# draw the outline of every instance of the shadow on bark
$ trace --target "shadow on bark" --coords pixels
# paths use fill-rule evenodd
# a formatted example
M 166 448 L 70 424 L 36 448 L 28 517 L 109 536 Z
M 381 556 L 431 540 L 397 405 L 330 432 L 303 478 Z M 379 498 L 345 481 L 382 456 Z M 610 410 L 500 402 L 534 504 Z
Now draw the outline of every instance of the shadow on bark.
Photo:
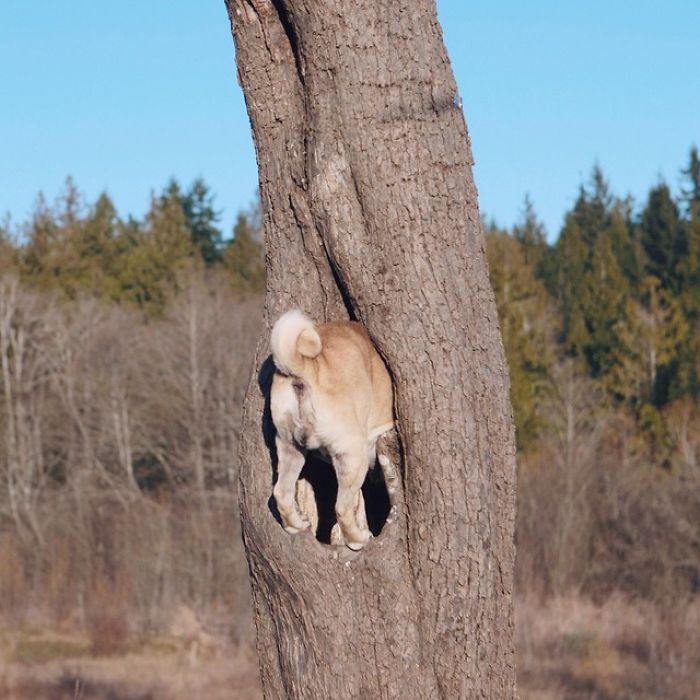
M 331 544 L 331 532 L 336 522 L 335 505 L 338 487 L 336 473 L 331 465 L 313 454 L 309 453 L 300 477 L 308 482 L 313 491 L 318 517 L 318 522 L 315 535 L 317 540 L 325 544 Z M 362 491 L 368 525 L 371 532 L 376 537 L 381 533 L 390 511 L 391 504 L 382 469 L 378 463 L 371 467 L 363 484 Z

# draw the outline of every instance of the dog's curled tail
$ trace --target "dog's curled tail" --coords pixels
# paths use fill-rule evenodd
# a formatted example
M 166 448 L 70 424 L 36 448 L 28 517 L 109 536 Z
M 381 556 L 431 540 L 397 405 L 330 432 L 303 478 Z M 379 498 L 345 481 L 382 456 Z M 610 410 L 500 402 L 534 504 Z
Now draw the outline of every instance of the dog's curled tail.
M 291 310 L 279 317 L 272 330 L 270 343 L 273 359 L 277 368 L 285 374 L 303 377 L 309 359 L 315 358 L 321 351 L 322 347 L 321 339 L 313 321 L 300 310 Z

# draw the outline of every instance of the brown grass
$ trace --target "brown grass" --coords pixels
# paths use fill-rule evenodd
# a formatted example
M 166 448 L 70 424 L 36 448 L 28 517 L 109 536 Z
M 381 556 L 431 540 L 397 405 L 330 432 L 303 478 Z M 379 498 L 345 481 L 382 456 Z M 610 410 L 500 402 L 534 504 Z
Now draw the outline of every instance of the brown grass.
M 687 700 L 700 696 L 700 599 L 682 602 L 667 610 L 644 602 L 632 603 L 615 596 L 599 607 L 579 597 L 549 599 L 544 605 L 532 599 L 521 599 L 516 606 L 516 622 L 520 693 L 522 700 L 552 698 L 571 700 Z
M 258 700 L 261 696 L 256 659 L 249 646 L 240 647 L 205 634 L 209 645 L 203 645 L 188 637 L 163 637 L 146 640 L 129 639 L 130 651 L 105 657 L 92 657 L 90 641 L 85 637 L 20 634 L 12 641 L 6 633 L 0 646 L 0 698 L 4 700 L 191 700 L 198 697 L 213 700 Z
M 599 606 L 578 596 L 552 598 L 543 603 L 530 596 L 516 601 L 516 626 L 520 697 L 524 700 L 688 700 L 700 697 L 700 599 L 686 601 L 666 609 L 644 602 L 631 603 L 618 596 Z M 169 633 L 149 638 L 130 636 L 121 651 L 95 658 L 92 645 L 88 635 L 23 631 L 7 632 L 0 639 L 0 698 L 4 700 L 183 700 L 202 698 L 209 700 L 258 700 L 261 696 L 256 659 L 251 644 L 237 645 L 202 623 L 193 610 L 183 607 L 172 611 Z

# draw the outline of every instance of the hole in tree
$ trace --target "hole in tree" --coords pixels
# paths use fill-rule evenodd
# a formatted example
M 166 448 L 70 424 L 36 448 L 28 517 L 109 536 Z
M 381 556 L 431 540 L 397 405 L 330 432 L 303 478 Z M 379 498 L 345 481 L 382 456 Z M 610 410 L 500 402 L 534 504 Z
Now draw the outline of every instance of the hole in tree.
M 335 506 L 338 488 L 336 474 L 332 465 L 320 458 L 317 452 L 311 451 L 306 454 L 305 464 L 299 479 L 307 481 L 311 489 L 318 518 L 318 522 L 314 534 L 319 541 L 330 545 L 332 529 L 336 523 Z M 363 496 L 368 527 L 375 538 L 381 533 L 391 509 L 391 503 L 382 468 L 376 459 L 375 464 L 371 465 L 362 487 Z M 272 466 L 272 483 L 276 482 L 278 475 L 277 467 L 278 461 L 275 443 L 275 428 L 272 420 L 270 406 L 270 388 L 275 370 L 271 355 L 262 363 L 258 376 L 258 383 L 265 401 L 261 424 L 263 437 L 270 454 Z M 271 493 L 267 506 L 275 519 L 282 527 L 282 521 L 274 497 Z

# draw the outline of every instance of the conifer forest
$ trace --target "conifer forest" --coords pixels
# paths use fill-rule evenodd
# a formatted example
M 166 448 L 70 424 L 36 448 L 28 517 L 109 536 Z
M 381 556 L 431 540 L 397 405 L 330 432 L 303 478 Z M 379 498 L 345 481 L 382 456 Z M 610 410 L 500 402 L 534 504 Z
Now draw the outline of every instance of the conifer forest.
M 223 231 L 215 195 L 201 178 L 186 186 L 171 180 L 152 200 L 144 218 L 122 218 L 107 193 L 89 202 L 70 178 L 55 202 L 39 196 L 28 220 L 0 222 L 0 697 L 112 698 L 259 697 L 246 567 L 237 515 L 237 455 L 243 401 L 263 312 L 265 263 L 259 205 L 239 213 L 233 231 Z M 519 222 L 508 230 L 486 216 L 483 222 L 487 256 L 509 368 L 518 452 L 516 603 L 518 678 L 522 698 L 700 698 L 700 211 L 700 152 L 692 147 L 682 171 L 655 182 L 640 202 L 613 189 L 599 165 L 581 185 L 559 231 L 544 231 L 535 203 L 525 197 Z M 93 684 L 79 695 L 74 682 L 77 666 Z

